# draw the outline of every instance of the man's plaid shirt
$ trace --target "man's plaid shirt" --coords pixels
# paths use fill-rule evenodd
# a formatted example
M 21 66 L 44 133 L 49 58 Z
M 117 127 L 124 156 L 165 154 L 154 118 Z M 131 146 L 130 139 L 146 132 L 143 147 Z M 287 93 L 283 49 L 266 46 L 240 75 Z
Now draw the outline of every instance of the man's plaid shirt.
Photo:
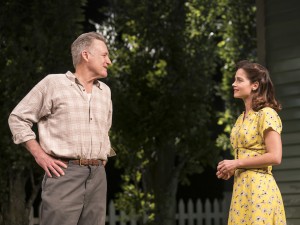
M 22 143 L 37 137 L 32 130 L 33 123 L 38 123 L 39 139 L 39 143 L 46 153 L 57 157 L 99 159 L 106 160 L 108 155 L 112 154 L 108 133 L 111 126 L 112 118 L 112 110 L 111 93 L 109 87 L 102 82 L 96 80 L 93 86 L 90 102 L 88 96 L 85 90 L 73 73 L 68 72 L 65 74 L 56 74 L 48 75 L 33 88 L 16 107 L 12 112 L 9 118 L 9 124 L 13 135 L 13 139 L 16 144 Z

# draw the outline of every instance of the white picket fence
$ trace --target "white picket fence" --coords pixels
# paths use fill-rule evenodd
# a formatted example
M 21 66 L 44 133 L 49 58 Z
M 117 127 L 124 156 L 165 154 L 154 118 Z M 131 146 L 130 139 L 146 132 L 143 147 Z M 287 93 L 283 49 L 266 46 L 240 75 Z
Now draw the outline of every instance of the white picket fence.
M 223 225 L 227 224 L 228 209 L 229 205 L 228 198 L 225 197 L 223 200 L 219 200 L 215 199 L 212 203 L 208 198 L 204 203 L 199 199 L 195 201 L 191 200 L 191 199 L 186 202 L 180 200 L 178 204 L 178 210 L 176 214 L 176 224 L 179 225 Z M 137 225 L 137 222 L 133 216 L 131 218 L 122 211 L 116 210 L 113 200 L 109 204 L 107 211 L 106 222 L 107 225 Z M 29 225 L 39 225 L 39 218 L 33 216 L 33 207 L 30 216 L 30 221 Z

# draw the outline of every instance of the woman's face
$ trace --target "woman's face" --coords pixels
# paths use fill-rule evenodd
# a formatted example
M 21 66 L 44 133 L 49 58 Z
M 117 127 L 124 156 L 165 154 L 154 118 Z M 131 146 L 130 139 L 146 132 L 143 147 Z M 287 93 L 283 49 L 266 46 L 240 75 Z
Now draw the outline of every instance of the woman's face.
M 235 75 L 235 79 L 233 85 L 232 83 L 234 94 L 234 98 L 239 98 L 244 100 L 248 98 L 252 95 L 253 91 L 257 89 L 258 86 L 256 82 L 255 83 L 251 83 L 247 76 L 246 72 L 242 69 L 238 69 Z

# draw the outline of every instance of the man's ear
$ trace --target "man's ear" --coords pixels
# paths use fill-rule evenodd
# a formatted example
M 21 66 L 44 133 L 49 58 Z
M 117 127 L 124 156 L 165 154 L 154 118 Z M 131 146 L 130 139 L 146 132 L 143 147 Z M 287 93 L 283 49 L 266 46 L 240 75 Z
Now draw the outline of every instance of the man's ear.
M 83 60 L 87 61 L 89 57 L 88 52 L 89 51 L 84 50 L 81 52 L 81 56 Z

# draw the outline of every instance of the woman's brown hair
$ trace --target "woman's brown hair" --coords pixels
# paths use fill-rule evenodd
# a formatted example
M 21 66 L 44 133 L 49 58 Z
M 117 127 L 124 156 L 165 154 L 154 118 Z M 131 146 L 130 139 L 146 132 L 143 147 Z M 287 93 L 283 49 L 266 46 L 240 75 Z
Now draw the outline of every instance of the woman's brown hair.
M 257 63 L 253 63 L 246 60 L 245 60 L 238 62 L 236 65 L 237 70 L 242 69 L 246 72 L 247 76 L 251 83 L 258 82 L 259 86 L 258 87 L 255 91 L 253 91 L 254 94 L 252 100 L 252 108 L 255 112 L 265 107 L 269 107 L 274 109 L 277 112 L 281 110 L 281 106 L 278 102 L 275 97 L 275 92 L 274 87 L 267 69 L 261 65 Z

